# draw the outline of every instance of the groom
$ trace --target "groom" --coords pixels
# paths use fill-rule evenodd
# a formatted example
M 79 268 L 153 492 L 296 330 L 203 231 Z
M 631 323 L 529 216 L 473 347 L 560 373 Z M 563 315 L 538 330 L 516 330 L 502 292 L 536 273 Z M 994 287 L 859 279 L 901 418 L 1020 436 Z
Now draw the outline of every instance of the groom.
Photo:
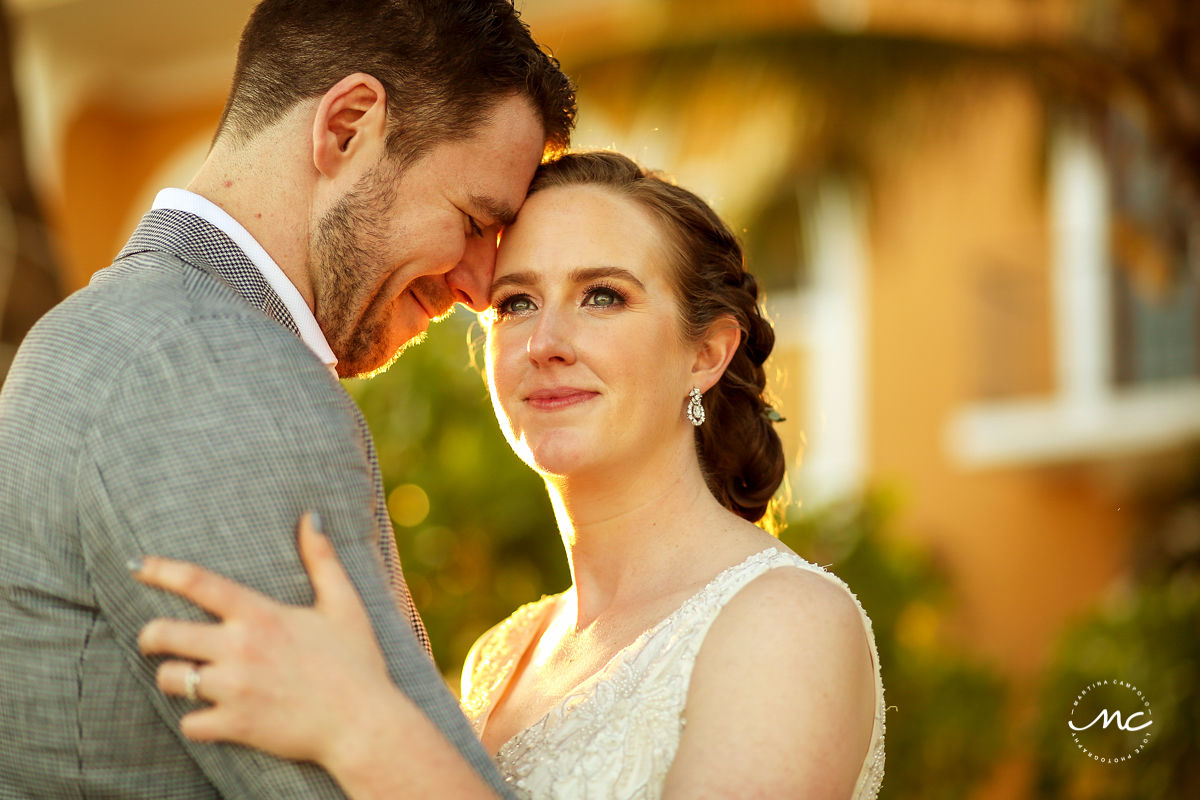
M 341 796 L 324 772 L 233 746 L 190 743 L 178 734 L 178 718 L 195 706 L 157 691 L 153 664 L 138 654 L 134 639 L 142 625 L 157 616 L 200 618 L 187 605 L 130 579 L 126 564 L 146 553 L 200 562 L 288 603 L 309 603 L 312 593 L 295 551 L 295 524 L 305 509 L 317 510 L 368 608 L 392 675 L 482 777 L 500 791 L 502 784 L 427 654 L 426 637 L 401 575 L 372 443 L 362 417 L 335 378 L 380 370 L 457 301 L 479 310 L 486 304 L 499 228 L 513 219 L 544 149 L 566 146 L 575 110 L 571 84 L 534 42 L 508 0 L 264 0 L 243 33 L 231 92 L 210 155 L 187 190 L 165 189 L 112 266 L 46 316 L 25 339 L 0 394 L 0 797 L 244 798 Z

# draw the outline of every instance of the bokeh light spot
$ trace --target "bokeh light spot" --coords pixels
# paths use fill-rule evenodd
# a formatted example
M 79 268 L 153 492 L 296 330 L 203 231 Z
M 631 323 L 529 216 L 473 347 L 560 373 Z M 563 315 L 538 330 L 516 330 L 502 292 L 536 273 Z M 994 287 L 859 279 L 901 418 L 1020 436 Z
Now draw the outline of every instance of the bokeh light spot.
M 395 488 L 388 496 L 387 505 L 390 514 L 395 524 L 405 527 L 415 527 L 424 521 L 428 515 L 430 508 L 429 498 L 424 490 L 416 484 L 403 484 Z

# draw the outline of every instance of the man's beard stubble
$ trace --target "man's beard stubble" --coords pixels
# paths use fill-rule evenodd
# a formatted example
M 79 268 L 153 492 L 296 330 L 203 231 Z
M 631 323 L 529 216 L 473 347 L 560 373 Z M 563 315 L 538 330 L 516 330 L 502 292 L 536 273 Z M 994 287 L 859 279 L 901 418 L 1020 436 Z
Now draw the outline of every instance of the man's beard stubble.
M 381 235 L 388 223 L 388 216 L 396 197 L 399 170 L 382 163 L 369 172 L 321 218 L 317 226 L 309 254 L 309 270 L 314 286 L 314 315 L 338 361 L 337 370 L 341 377 L 352 377 L 378 371 L 390 364 L 402 348 L 389 354 L 386 338 L 387 319 L 366 315 L 374 298 L 370 293 L 378 288 L 387 270 L 386 246 Z

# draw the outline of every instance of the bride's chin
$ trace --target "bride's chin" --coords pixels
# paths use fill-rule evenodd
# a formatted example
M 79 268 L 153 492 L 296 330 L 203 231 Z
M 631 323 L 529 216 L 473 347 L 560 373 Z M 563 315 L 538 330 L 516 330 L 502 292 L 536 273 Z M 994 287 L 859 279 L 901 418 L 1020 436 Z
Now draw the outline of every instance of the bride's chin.
M 580 465 L 575 459 L 565 459 L 560 457 L 540 456 L 531 456 L 523 460 L 530 468 L 544 478 L 568 478 L 580 471 Z
M 596 460 L 598 453 L 594 452 L 594 448 L 587 448 L 576 442 L 551 441 L 534 444 L 524 443 L 517 453 L 529 467 L 544 477 L 568 478 L 573 475 L 587 470 L 588 465 Z

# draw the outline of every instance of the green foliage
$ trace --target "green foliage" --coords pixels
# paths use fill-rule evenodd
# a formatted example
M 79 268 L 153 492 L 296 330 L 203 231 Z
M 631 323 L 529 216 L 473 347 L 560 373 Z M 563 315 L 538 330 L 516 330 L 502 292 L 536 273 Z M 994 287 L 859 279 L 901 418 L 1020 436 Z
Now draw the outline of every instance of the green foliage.
M 1060 641 L 1044 683 L 1038 705 L 1040 716 L 1034 727 L 1036 797 L 1105 800 L 1200 797 L 1200 705 L 1200 571 L 1189 569 L 1170 575 L 1158 572 L 1116 592 L 1099 608 L 1070 626 Z M 1136 686 L 1150 703 L 1151 740 L 1146 749 L 1124 763 L 1098 763 L 1076 748 L 1066 724 L 1072 703 L 1085 686 L 1104 679 L 1124 681 Z
M 481 374 L 469 365 L 466 337 L 473 316 L 460 310 L 448 320 L 433 326 L 424 344 L 411 348 L 386 372 L 371 379 L 344 382 L 362 409 L 374 436 L 406 578 L 430 634 L 436 660 L 453 682 L 474 639 L 523 604 L 570 584 L 561 543 L 542 481 L 516 458 L 499 431 Z M 428 498 L 428 514 L 424 516 L 421 492 Z
M 878 493 L 794 515 L 780 539 L 806 558 L 831 570 L 848 583 L 872 620 L 884 682 L 887 709 L 886 772 L 880 798 L 965 798 L 1004 753 L 1007 745 L 1004 713 L 1007 690 L 995 671 L 969 659 L 947 641 L 943 621 L 952 601 L 948 580 L 928 554 L 909 541 L 885 533 L 890 515 L 889 501 Z

